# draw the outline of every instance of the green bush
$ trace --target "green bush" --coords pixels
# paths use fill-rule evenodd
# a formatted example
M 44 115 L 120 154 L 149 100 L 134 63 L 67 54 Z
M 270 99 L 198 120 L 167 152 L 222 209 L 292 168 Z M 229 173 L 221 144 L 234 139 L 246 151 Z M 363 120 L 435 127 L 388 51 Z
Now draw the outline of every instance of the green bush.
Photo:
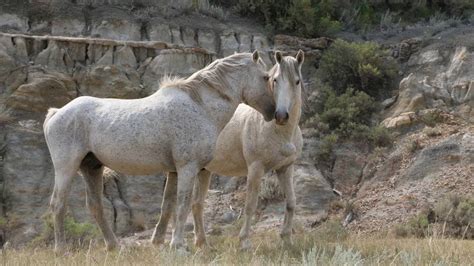
M 333 131 L 339 135 L 345 137 L 349 137 L 353 135 L 357 132 L 367 132 L 373 112 L 378 108 L 375 102 L 370 96 L 363 92 L 358 92 L 351 89 L 338 96 L 334 91 L 330 90 L 323 92 L 323 98 L 322 100 L 323 110 L 320 114 L 320 118 L 321 122 L 327 124 L 332 132 Z
M 425 237 L 431 235 L 435 235 L 443 237 L 455 237 L 465 239 L 474 239 L 474 197 L 463 197 L 455 194 L 451 194 L 436 204 L 433 209 L 419 215 L 409 220 L 407 223 L 401 224 L 395 227 L 395 235 L 403 237 L 411 236 L 420 237 Z
M 454 194 L 450 194 L 446 198 L 435 205 L 434 209 L 438 222 L 443 223 L 444 225 L 444 235 L 459 237 L 471 239 L 474 238 L 474 197 L 462 197 Z
M 397 74 L 397 65 L 394 59 L 390 58 L 387 51 L 381 48 L 378 44 L 369 42 L 365 43 L 351 43 L 338 39 L 330 47 L 322 56 L 320 64 L 320 73 L 321 79 L 333 88 L 337 94 L 341 94 L 345 92 L 348 87 L 353 88 L 357 91 L 362 91 L 371 96 L 378 99 L 389 95 L 391 87 L 394 85 L 394 79 Z
M 390 12 L 393 16 L 394 21 L 412 22 L 426 21 L 435 14 L 443 14 L 447 17 L 469 18 L 474 8 L 474 2 L 470 0 L 459 0 L 455 1 L 449 0 L 425 1 L 403 1 L 395 3 L 391 1 L 377 1 L 357 0 L 353 1 L 331 0 L 231 0 L 226 1 L 220 0 L 211 0 L 210 3 L 227 7 L 232 7 L 242 15 L 256 18 L 266 25 L 267 29 L 277 33 L 284 32 L 307 37 L 330 35 L 342 29 L 351 30 L 367 30 L 380 25 L 384 15 Z
M 67 241 L 75 246 L 81 246 L 88 243 L 91 240 L 99 237 L 100 233 L 96 226 L 93 224 L 85 222 L 84 223 L 78 222 L 72 217 L 66 216 L 64 223 L 64 226 L 66 238 Z M 43 230 L 39 236 L 32 241 L 32 245 L 38 245 L 49 244 L 54 241 L 54 226 L 52 214 L 48 214 L 43 216 Z
M 324 136 L 321 142 L 321 144 L 318 150 L 317 151 L 317 159 L 328 161 L 332 158 L 331 157 L 333 150 L 334 145 L 337 143 L 339 136 L 335 133 Z
M 241 15 L 251 16 L 255 18 L 259 18 L 265 25 L 267 29 L 273 32 L 290 32 L 293 34 L 308 37 L 330 35 L 338 31 L 342 28 L 342 24 L 334 16 L 336 8 L 335 1 L 329 0 L 321 0 L 317 1 L 307 0 L 296 0 L 292 1 L 280 0 L 239 0 L 235 7 Z

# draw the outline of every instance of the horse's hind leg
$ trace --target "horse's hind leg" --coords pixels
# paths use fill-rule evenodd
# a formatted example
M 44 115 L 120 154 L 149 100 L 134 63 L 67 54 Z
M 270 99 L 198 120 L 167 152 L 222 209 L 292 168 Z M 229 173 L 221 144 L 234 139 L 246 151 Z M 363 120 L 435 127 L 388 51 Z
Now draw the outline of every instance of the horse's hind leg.
M 50 203 L 51 208 L 53 216 L 54 229 L 55 245 L 54 250 L 58 253 L 64 250 L 66 243 L 64 225 L 65 213 L 66 215 L 67 199 L 73 178 L 77 174 L 78 166 L 75 167 L 67 165 L 64 167 L 59 167 L 55 163 L 55 182 L 53 192 Z
M 177 172 L 171 172 L 167 174 L 167 179 L 165 187 L 164 195 L 162 200 L 161 215 L 159 221 L 156 226 L 152 237 L 151 242 L 156 245 L 163 244 L 166 235 L 166 231 L 168 224 L 169 220 L 175 212 L 176 203 L 177 187 Z
M 204 202 L 206 197 L 210 182 L 211 173 L 207 170 L 203 170 L 198 173 L 198 178 L 195 182 L 194 187 L 192 205 L 192 211 L 194 219 L 194 223 L 195 227 L 194 229 L 195 237 L 195 246 L 200 247 L 207 244 L 206 239 L 203 220 L 203 214 Z
M 103 210 L 102 198 L 103 190 L 103 166 L 90 152 L 83 161 L 81 165 L 81 171 L 83 175 L 86 186 L 86 202 L 89 209 L 91 213 L 98 225 L 105 239 L 107 250 L 112 250 L 118 246 L 118 242 L 115 235 L 112 230 L 105 218 Z
M 293 165 L 290 165 L 277 170 L 277 174 L 280 186 L 285 193 L 286 201 L 286 208 L 284 220 L 281 231 L 280 235 L 283 240 L 285 244 L 291 244 L 292 242 L 291 238 L 292 232 L 293 219 L 295 211 L 296 204 L 296 200 L 294 192 L 293 181 Z
M 197 175 L 202 168 L 193 163 L 188 163 L 188 164 L 177 169 L 178 174 L 177 191 L 177 211 L 175 223 L 175 228 L 173 232 L 172 239 L 170 245 L 173 248 L 180 248 L 184 246 L 184 228 L 186 220 L 191 208 L 191 200 L 195 179 Z

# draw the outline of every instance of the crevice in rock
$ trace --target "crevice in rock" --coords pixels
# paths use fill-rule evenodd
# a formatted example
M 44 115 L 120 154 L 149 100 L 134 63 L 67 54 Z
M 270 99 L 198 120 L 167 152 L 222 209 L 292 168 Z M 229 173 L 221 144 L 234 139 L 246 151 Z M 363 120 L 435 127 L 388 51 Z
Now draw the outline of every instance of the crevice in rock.
M 117 63 L 114 61 L 116 61 L 115 57 L 117 48 L 117 46 L 113 46 L 109 49 L 112 49 L 112 64 L 113 64 Z
M 170 36 L 170 42 L 173 43 L 174 43 L 174 38 L 171 27 L 169 25 L 168 28 Z
M 199 42 L 199 38 L 198 29 L 194 29 L 194 37 L 195 45 L 198 47 L 200 47 Z
M 216 44 L 216 54 L 218 57 L 222 57 L 221 41 L 219 32 L 214 32 L 215 36 Z
M 149 24 L 147 21 L 142 21 L 140 27 L 140 37 L 142 41 L 149 41 L 150 39 L 148 32 L 148 28 Z
M 0 219 L 5 220 L 5 211 L 6 206 L 5 201 L 5 183 L 3 173 L 4 161 L 4 157 L 6 149 L 5 135 L 2 133 L 2 135 L 0 135 L 0 194 Z M 4 243 L 5 239 L 5 231 L 2 229 L 0 229 L 0 247 L 2 247 Z M 1 125 L 0 126 L 1 131 L 5 132 L 5 126 Z
M 234 37 L 238 45 L 238 51 L 237 51 L 238 53 L 241 49 L 241 42 L 240 37 L 238 33 L 234 33 Z
M 32 23 L 30 19 L 27 19 L 27 32 L 30 32 L 32 27 Z
M 182 45 L 183 44 L 184 46 L 184 28 L 182 27 L 177 28 L 179 29 L 179 37 Z
M 90 6 L 84 6 L 82 10 L 84 18 L 85 25 L 82 33 L 84 37 L 85 36 L 90 36 L 91 30 L 91 17 L 90 12 L 92 9 L 92 7 Z
M 85 53 L 85 65 L 87 65 L 89 61 L 89 49 L 91 45 L 90 44 L 86 44 Z
M 250 52 L 251 52 L 255 50 L 254 41 L 254 35 L 251 35 L 250 38 Z

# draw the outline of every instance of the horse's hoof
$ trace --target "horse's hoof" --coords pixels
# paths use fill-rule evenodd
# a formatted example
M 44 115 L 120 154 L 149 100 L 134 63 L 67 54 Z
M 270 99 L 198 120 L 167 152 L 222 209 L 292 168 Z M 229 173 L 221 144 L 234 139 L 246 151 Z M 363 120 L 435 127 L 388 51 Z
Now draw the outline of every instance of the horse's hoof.
M 284 247 L 289 247 L 293 245 L 293 243 L 291 235 L 281 235 L 281 237 L 283 244 Z
M 191 253 L 186 247 L 182 246 L 175 249 L 177 255 L 180 256 L 187 256 L 191 255 Z
M 206 239 L 196 239 L 195 242 L 195 246 L 198 248 L 202 249 L 208 247 L 208 243 L 207 243 Z
M 156 246 L 160 246 L 164 245 L 164 241 L 165 240 L 161 239 L 153 238 L 155 239 L 151 239 L 150 243 L 151 241 L 152 245 Z
M 112 242 L 114 243 L 110 243 L 106 244 L 106 250 L 108 251 L 112 251 L 117 250 L 120 246 L 118 242 Z
M 244 251 L 248 251 L 252 249 L 252 245 L 250 240 L 249 239 L 245 239 L 240 241 L 240 250 Z

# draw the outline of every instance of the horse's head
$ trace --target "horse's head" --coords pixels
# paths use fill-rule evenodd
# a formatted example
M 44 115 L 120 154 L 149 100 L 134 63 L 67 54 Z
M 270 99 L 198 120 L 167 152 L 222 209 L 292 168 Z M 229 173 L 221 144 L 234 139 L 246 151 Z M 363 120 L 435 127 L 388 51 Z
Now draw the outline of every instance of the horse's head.
M 245 77 L 247 86 L 242 93 L 244 103 L 248 104 L 259 112 L 263 115 L 266 121 L 270 121 L 273 119 L 275 110 L 275 103 L 272 92 L 270 91 L 268 86 L 269 76 L 267 72 L 267 68 L 264 62 L 259 56 L 258 50 L 252 54 L 252 61 L 249 65 L 248 77 Z
M 278 51 L 275 52 L 276 65 L 270 70 L 270 88 L 273 93 L 276 104 L 276 109 L 274 115 L 277 125 L 285 125 L 288 121 L 292 109 L 296 101 L 301 101 L 301 97 L 303 82 L 301 73 L 301 69 L 304 59 L 304 55 L 303 51 L 299 50 L 295 58 L 290 56 L 284 56 Z

